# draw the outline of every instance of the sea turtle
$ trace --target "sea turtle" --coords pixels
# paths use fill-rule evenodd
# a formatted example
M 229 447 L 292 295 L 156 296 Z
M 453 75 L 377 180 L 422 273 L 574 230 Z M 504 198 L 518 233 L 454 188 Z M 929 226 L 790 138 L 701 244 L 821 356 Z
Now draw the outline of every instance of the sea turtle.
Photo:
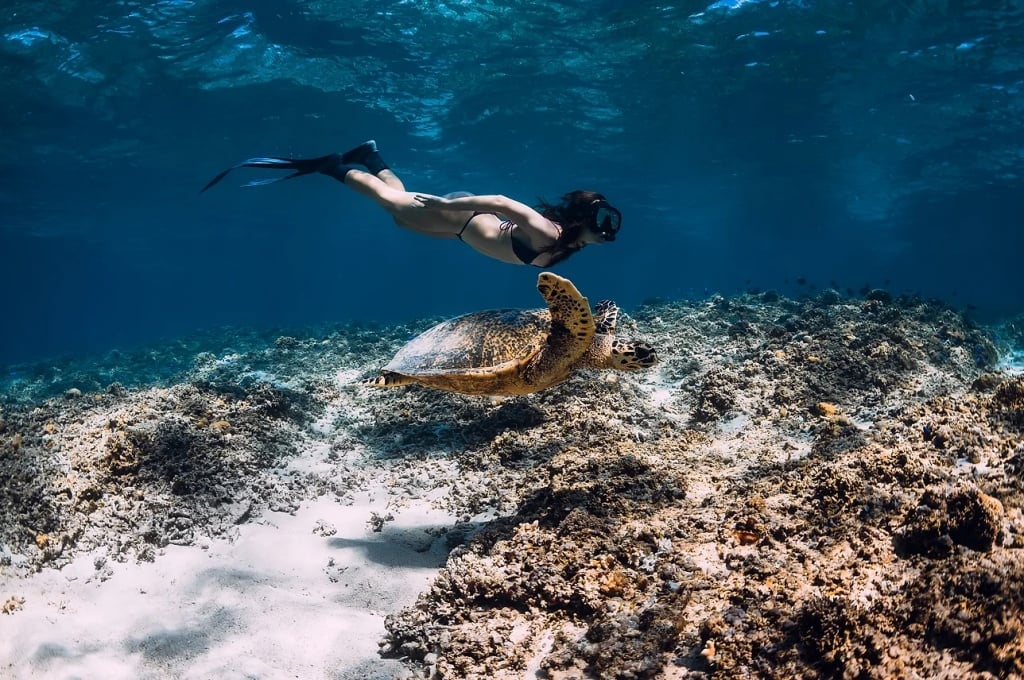
M 381 371 L 378 376 L 364 380 L 366 386 L 389 387 L 417 384 L 437 389 L 473 395 L 515 395 L 532 393 L 560 383 L 578 368 L 634 370 L 650 367 L 658 361 L 654 349 L 644 342 L 619 339 L 613 335 L 618 315 L 618 307 L 610 301 L 600 302 L 593 314 L 588 302 L 569 280 L 548 272 L 539 274 L 537 289 L 548 304 L 548 309 L 528 310 L 503 309 L 471 313 L 442 322 L 409 341 Z

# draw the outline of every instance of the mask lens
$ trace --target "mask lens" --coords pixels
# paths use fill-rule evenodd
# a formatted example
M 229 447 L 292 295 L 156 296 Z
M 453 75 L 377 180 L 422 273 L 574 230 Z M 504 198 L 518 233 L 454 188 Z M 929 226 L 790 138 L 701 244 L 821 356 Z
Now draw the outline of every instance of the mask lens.
M 595 223 L 596 231 L 607 240 L 614 240 L 615 236 L 619 230 L 621 225 L 621 214 L 618 210 L 607 204 L 598 204 L 595 214 Z

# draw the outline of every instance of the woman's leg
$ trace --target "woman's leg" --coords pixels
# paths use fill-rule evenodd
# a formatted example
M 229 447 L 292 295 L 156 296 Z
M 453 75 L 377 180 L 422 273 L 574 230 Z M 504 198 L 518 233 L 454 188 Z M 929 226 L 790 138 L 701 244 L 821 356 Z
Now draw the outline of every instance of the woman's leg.
M 416 203 L 414 194 L 406 191 L 404 184 L 381 157 L 375 140 L 371 139 L 341 154 L 339 173 L 334 176 L 358 193 L 371 199 L 387 211 L 398 225 L 425 235 L 446 238 L 455 237 L 466 222 L 473 214 L 467 211 L 425 211 Z M 349 164 L 359 164 L 367 168 L 367 173 L 348 168 Z
M 381 171 L 376 175 L 377 177 L 390 187 L 400 191 L 405 191 L 405 187 L 404 184 L 396 174 L 389 168 Z
M 413 194 L 404 191 L 404 186 L 397 188 L 383 178 L 365 171 L 346 167 L 343 177 L 334 177 L 359 194 L 369 198 L 393 215 L 404 207 L 410 207 L 413 199 Z
M 375 143 L 371 140 L 343 154 L 334 154 L 312 159 L 299 159 L 272 157 L 251 158 L 221 172 L 200 191 L 205 191 L 219 182 L 233 169 L 251 167 L 294 171 L 287 176 L 250 181 L 246 186 L 258 186 L 315 173 L 325 174 L 341 182 L 358 193 L 371 199 L 390 214 L 398 225 L 425 235 L 440 237 L 455 237 L 472 214 L 468 211 L 423 210 L 415 201 L 415 194 L 405 191 L 404 184 L 386 165 L 377 152 Z M 358 162 L 367 166 L 369 172 L 350 167 L 345 162 Z
M 421 234 L 437 237 L 454 237 L 472 213 L 463 211 L 448 211 L 424 210 L 415 203 L 415 194 L 404 190 L 404 186 L 390 170 L 385 170 L 380 174 L 389 173 L 401 188 L 395 188 L 385 177 L 356 169 L 346 167 L 343 177 L 334 176 L 357 193 L 372 200 L 391 215 L 396 224 Z

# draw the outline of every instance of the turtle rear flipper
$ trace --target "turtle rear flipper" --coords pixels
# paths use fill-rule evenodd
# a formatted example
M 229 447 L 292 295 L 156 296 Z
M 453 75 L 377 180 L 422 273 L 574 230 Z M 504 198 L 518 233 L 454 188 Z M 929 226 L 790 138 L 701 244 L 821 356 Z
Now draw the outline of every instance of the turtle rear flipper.
M 390 371 L 382 371 L 379 375 L 359 381 L 359 385 L 377 387 L 396 387 L 410 385 L 417 383 L 417 379 Z
M 416 376 L 417 382 L 423 386 L 449 390 L 464 394 L 487 396 L 528 394 L 540 388 L 522 379 L 525 358 L 518 358 L 513 360 L 487 367 L 444 370 L 429 372 Z

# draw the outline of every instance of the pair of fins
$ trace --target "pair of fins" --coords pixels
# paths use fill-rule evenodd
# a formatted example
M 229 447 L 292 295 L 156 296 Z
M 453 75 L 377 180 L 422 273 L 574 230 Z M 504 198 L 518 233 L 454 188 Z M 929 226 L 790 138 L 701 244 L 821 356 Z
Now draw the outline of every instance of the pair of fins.
M 315 173 L 331 174 L 342 165 L 342 154 L 334 153 L 329 155 L 312 159 L 295 159 L 271 157 L 260 157 L 248 159 L 225 170 L 217 175 L 201 189 L 200 193 L 204 192 L 221 181 L 232 170 L 244 167 L 265 168 L 284 170 L 295 170 L 292 174 L 280 177 L 252 180 L 242 186 L 260 186 Z

